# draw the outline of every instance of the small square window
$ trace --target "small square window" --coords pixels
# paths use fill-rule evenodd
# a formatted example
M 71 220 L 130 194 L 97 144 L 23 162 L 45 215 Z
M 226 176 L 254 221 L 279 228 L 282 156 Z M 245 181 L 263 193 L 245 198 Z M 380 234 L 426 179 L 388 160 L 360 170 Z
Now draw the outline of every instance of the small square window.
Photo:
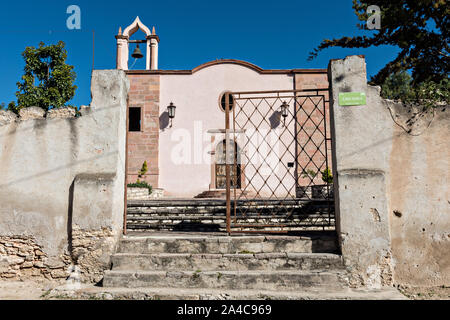
M 130 132 L 141 131 L 141 108 L 139 107 L 130 107 L 129 110 L 129 130 Z

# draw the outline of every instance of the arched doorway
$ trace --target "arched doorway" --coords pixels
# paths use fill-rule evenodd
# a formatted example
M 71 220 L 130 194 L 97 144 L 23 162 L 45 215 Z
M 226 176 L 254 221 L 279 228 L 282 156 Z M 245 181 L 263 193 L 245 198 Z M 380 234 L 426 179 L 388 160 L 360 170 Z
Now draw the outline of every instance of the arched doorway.
M 215 164 L 215 184 L 217 189 L 226 189 L 226 159 L 225 150 L 226 140 L 223 140 L 217 144 L 215 152 L 216 159 Z M 239 148 L 236 142 L 234 142 L 233 154 L 233 158 L 236 165 L 231 165 L 230 168 L 231 184 L 231 188 L 240 189 L 241 187 L 241 166 L 239 152 Z

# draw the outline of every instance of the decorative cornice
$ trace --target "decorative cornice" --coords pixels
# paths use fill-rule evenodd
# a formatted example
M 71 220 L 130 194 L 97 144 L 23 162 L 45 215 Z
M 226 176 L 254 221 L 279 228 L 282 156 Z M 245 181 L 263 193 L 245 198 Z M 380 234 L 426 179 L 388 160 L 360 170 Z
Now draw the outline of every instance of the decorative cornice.
M 327 69 L 263 69 L 251 63 L 242 60 L 230 59 L 221 59 L 219 60 L 215 60 L 202 64 L 191 70 L 127 70 L 126 73 L 129 74 L 169 74 L 188 75 L 193 74 L 201 70 L 215 65 L 226 64 L 234 64 L 246 67 L 260 74 L 320 74 L 327 73 Z
M 158 35 L 149 35 L 151 36 L 146 36 L 146 40 L 152 39 L 156 39 L 159 44 L 160 40 Z

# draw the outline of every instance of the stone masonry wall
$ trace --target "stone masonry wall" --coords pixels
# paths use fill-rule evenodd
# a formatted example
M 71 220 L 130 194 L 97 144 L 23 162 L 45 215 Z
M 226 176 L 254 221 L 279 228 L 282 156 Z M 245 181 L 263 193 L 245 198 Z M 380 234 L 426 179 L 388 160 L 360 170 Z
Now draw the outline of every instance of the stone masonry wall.
M 130 82 L 129 107 L 141 107 L 141 132 L 128 132 L 128 148 L 127 183 L 135 183 L 138 177 L 138 172 L 141 168 L 144 162 L 147 161 L 148 167 L 148 173 L 139 180 L 146 181 L 154 188 L 158 187 L 159 167 L 159 102 L 160 96 L 159 92 L 160 86 L 160 75 L 142 75 L 128 74 L 128 78 Z
M 81 281 L 98 282 L 104 270 L 109 268 L 111 254 L 122 231 L 124 206 L 126 109 L 129 84 L 124 72 L 116 70 L 93 71 L 91 84 L 92 98 L 91 106 L 80 108 L 81 116 L 75 117 L 74 109 L 64 108 L 47 112 L 37 107 L 23 108 L 18 116 L 8 111 L 0 111 L 0 278 L 23 279 L 30 277 L 43 277 L 55 279 L 65 279 L 75 270 L 79 270 Z
M 0 236 L 0 278 L 15 279 L 25 278 L 35 276 L 48 275 L 50 278 L 59 276 L 59 272 L 65 270 L 55 269 L 51 269 L 45 266 L 46 255 L 43 251 L 43 248 L 32 237 L 26 236 Z
M 79 268 L 82 282 L 97 282 L 102 279 L 104 270 L 108 269 L 109 265 L 109 256 L 114 249 L 115 243 L 114 235 L 111 229 L 105 228 L 101 230 L 82 230 L 78 228 L 73 233 L 72 244 L 59 257 L 59 263 L 51 263 L 43 247 L 39 245 L 33 237 L 27 236 L 20 236 L 8 237 L 0 236 L 0 279 L 19 280 L 24 280 L 36 277 L 44 277 L 48 279 L 66 279 L 71 273 L 75 265 Z

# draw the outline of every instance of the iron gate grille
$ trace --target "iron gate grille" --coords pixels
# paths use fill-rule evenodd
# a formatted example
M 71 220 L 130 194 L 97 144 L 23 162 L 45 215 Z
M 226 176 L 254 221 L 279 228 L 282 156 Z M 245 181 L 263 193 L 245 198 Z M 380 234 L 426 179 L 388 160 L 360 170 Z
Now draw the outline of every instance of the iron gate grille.
M 327 230 L 334 229 L 334 206 L 332 189 L 331 160 L 331 139 L 329 135 L 329 88 L 324 89 L 283 91 L 242 92 L 234 92 L 227 94 L 225 99 L 226 157 L 227 231 L 232 232 L 285 232 L 297 230 Z M 240 173 L 240 188 L 234 187 L 232 172 L 236 172 L 238 166 Z

